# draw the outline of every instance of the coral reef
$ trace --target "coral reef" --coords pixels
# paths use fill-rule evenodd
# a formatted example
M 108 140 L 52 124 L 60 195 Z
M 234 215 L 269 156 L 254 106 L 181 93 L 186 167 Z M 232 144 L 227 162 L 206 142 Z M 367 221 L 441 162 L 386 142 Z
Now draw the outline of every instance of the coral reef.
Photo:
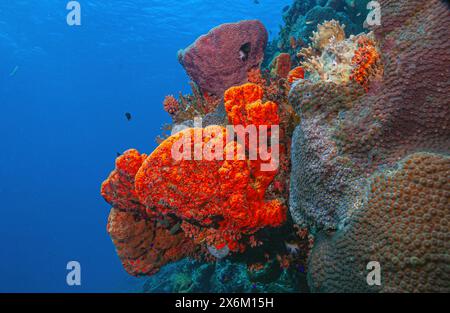
M 449 214 L 448 197 L 448 156 L 450 145 L 449 101 L 445 93 L 450 87 L 450 41 L 446 32 L 450 25 L 450 11 L 442 1 L 386 1 L 380 1 L 383 14 L 382 25 L 373 29 L 373 34 L 352 36 L 336 44 L 333 39 L 318 56 L 316 49 L 303 49 L 306 79 L 295 82 L 290 93 L 290 101 L 302 120 L 293 135 L 290 210 L 294 221 L 311 230 L 317 236 L 309 264 L 309 284 L 313 291 L 384 292 L 448 291 L 449 273 L 447 222 Z M 382 286 L 369 287 L 365 280 L 368 261 L 379 261 L 382 268 Z M 327 67 L 334 58 L 337 66 Z M 332 69 L 341 67 L 338 72 Z
M 188 120 L 190 120 L 196 117 L 205 117 L 214 113 L 221 104 L 221 100 L 217 97 L 201 92 L 197 85 L 191 81 L 190 83 L 192 94 L 184 95 L 180 92 L 178 101 L 173 95 L 166 96 L 163 102 L 164 110 L 171 116 L 174 123 L 182 123 Z
M 308 81 L 315 83 L 321 81 L 342 84 L 348 83 L 353 80 L 363 86 L 366 90 L 371 80 L 382 72 L 382 68 L 380 60 L 380 54 L 374 40 L 372 32 L 368 35 L 362 34 L 355 36 L 351 36 L 346 40 L 344 36 L 343 25 L 339 25 L 336 21 L 332 20 L 318 25 L 318 31 L 314 33 L 313 41 L 310 46 L 302 49 L 298 54 L 304 59 L 300 64 L 308 73 Z M 356 89 L 349 84 L 349 88 Z
M 235 23 L 223 24 L 213 29 L 207 34 L 200 37 L 189 47 L 179 52 L 179 60 L 191 78 L 199 87 L 201 91 L 210 93 L 218 97 L 222 97 L 225 90 L 233 86 L 245 83 L 247 79 L 247 73 L 250 69 L 259 67 L 264 57 L 264 50 L 267 43 L 268 35 L 266 30 L 262 23 L 256 20 L 251 20 Z
M 276 77 L 285 78 L 287 78 L 291 68 L 291 58 L 289 54 L 287 53 L 281 53 L 274 58 L 270 66 L 271 70 L 271 74 Z
M 166 96 L 163 102 L 164 110 L 171 115 L 176 115 L 180 110 L 180 105 L 173 95 L 169 95 L 167 96 Z
M 307 78 L 296 82 L 290 92 L 290 102 L 302 118 L 301 123 L 294 132 L 292 146 L 292 163 L 290 205 L 291 213 L 295 221 L 301 225 L 330 229 L 336 228 L 337 223 L 346 213 L 349 199 L 357 194 L 360 186 L 357 180 L 352 178 L 354 169 L 353 165 L 346 155 L 339 155 L 339 146 L 335 139 L 336 125 L 342 122 L 342 116 L 353 108 L 356 101 L 365 95 L 369 84 L 374 84 L 379 81 L 384 67 L 377 60 L 368 60 L 360 67 L 367 67 L 371 70 L 360 70 L 360 80 L 352 79 L 354 70 L 358 68 L 359 64 L 355 64 L 354 60 L 361 52 L 362 47 L 371 51 L 376 57 L 380 56 L 371 35 L 362 34 L 345 39 L 336 40 L 334 36 L 330 36 L 329 30 L 332 24 L 334 33 L 343 34 L 341 26 L 333 21 L 318 25 L 318 30 L 315 35 L 314 47 L 303 49 L 305 58 L 301 65 L 307 72 Z M 319 45 L 324 48 L 318 50 Z

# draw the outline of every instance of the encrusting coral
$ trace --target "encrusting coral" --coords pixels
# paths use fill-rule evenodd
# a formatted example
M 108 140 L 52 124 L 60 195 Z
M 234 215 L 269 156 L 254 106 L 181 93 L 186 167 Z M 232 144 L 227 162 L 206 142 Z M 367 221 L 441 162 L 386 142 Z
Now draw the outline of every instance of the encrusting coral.
M 365 37 L 359 37 L 357 40 L 357 44 L 358 48 L 355 53 L 352 59 L 352 64 L 353 68 L 350 77 L 351 80 L 354 80 L 364 87 L 365 90 L 368 91 L 370 78 L 377 74 L 377 70 L 381 62 L 380 59 L 380 55 L 375 46 L 374 42 L 371 38 Z

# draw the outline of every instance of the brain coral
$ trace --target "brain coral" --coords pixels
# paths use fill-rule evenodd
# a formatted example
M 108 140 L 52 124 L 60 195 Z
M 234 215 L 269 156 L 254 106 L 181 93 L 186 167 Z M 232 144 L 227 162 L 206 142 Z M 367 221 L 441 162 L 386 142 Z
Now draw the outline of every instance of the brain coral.
M 264 57 L 264 51 L 268 39 L 268 35 L 266 30 L 262 23 L 256 20 L 249 20 L 236 23 L 223 24 L 211 30 L 209 33 L 200 37 L 189 47 L 179 52 L 179 60 L 189 75 L 200 88 L 204 92 L 208 92 L 217 96 L 222 97 L 225 90 L 233 86 L 245 83 L 247 80 L 247 74 L 250 69 L 259 67 Z
M 269 101 L 264 103 L 262 102 L 263 94 L 263 88 L 257 84 L 248 83 L 243 85 L 230 88 L 226 91 L 224 96 L 225 108 L 226 109 L 229 121 L 234 125 L 243 125 L 244 127 L 251 125 L 258 127 L 262 125 L 279 125 L 280 122 L 278 112 L 278 107 L 276 103 Z
M 126 212 L 113 208 L 109 216 L 107 230 L 116 248 L 118 255 L 122 262 L 124 269 L 130 274 L 135 276 L 150 275 L 154 274 L 165 264 L 179 260 L 191 254 L 195 248 L 193 242 L 185 237 L 184 233 L 172 234 L 169 230 L 159 226 L 157 222 L 149 219 L 143 218 L 131 212 Z
M 319 239 L 314 248 L 309 263 L 309 274 L 310 286 L 314 291 L 337 292 L 370 291 L 385 292 L 450 292 L 450 158 L 441 155 L 421 153 L 416 153 L 399 163 L 400 169 L 391 171 L 385 170 L 371 178 L 367 192 L 368 196 L 361 208 L 352 217 L 346 226 L 331 237 Z M 381 286 L 370 287 L 366 281 L 366 265 L 373 260 L 381 264 Z

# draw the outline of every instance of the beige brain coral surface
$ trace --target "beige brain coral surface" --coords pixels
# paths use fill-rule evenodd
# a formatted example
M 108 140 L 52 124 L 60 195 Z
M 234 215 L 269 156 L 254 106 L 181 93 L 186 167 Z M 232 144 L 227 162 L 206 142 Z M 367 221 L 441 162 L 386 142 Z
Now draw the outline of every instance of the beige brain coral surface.
M 314 291 L 333 292 L 450 292 L 450 157 L 441 155 L 424 153 L 416 153 L 401 162 L 397 170 L 386 171 L 373 177 L 367 191 L 367 198 L 360 211 L 354 214 L 346 226 L 327 239 L 325 234 L 318 241 L 312 252 L 309 265 L 309 278 L 310 286 Z M 381 285 L 369 286 L 366 280 L 369 272 L 366 267 L 368 262 L 379 262 L 381 271 Z

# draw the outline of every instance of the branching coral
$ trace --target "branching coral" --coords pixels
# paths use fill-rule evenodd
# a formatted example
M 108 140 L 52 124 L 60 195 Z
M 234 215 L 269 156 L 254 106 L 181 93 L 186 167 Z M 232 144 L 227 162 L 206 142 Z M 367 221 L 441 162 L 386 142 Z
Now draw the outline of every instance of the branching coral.
M 173 95 L 170 95 L 166 96 L 163 102 L 164 110 L 171 115 L 174 115 L 179 112 L 180 108 L 180 106 L 179 102 L 175 99 Z
M 340 25 L 336 20 L 330 20 L 318 25 L 318 30 L 314 32 L 311 38 L 312 45 L 315 49 L 319 50 L 323 50 L 328 45 L 332 42 L 338 43 L 342 41 L 346 38 L 344 28 L 345 30 L 345 25 Z
M 214 111 L 218 107 L 221 102 L 219 98 L 206 92 L 202 93 L 197 85 L 191 81 L 190 84 L 192 93 L 187 95 L 179 94 L 179 99 L 177 100 L 173 95 L 166 96 L 163 102 L 164 110 L 170 114 L 175 123 L 181 123 L 199 116 L 204 116 Z
M 264 56 L 264 51 L 268 38 L 268 34 L 262 23 L 256 20 L 248 20 L 235 23 L 224 24 L 213 29 L 207 34 L 200 37 L 191 45 L 185 49 L 179 52 L 179 60 L 189 75 L 199 87 L 202 92 L 208 92 L 220 98 L 222 97 L 225 90 L 235 85 L 245 83 L 247 76 L 247 72 L 251 69 L 260 66 Z

